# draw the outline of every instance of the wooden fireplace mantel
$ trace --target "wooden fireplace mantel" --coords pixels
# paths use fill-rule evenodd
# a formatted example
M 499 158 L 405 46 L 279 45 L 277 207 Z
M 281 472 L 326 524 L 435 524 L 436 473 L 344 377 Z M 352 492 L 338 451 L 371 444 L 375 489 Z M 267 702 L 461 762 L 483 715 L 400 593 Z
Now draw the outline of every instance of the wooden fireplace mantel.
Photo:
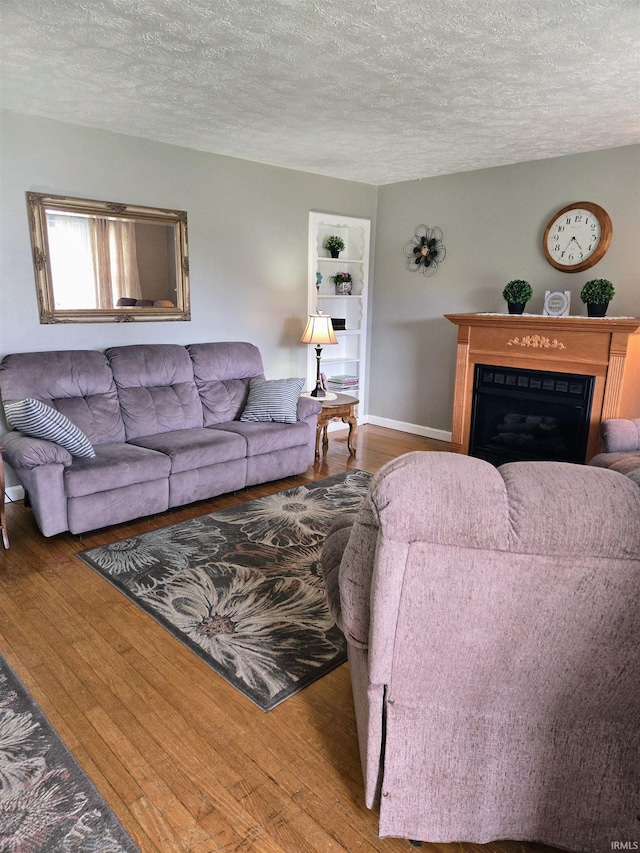
M 633 418 L 640 417 L 640 318 L 620 318 L 552 317 L 528 314 L 518 315 L 490 314 L 446 314 L 446 319 L 458 326 L 457 356 L 452 433 L 452 450 L 468 454 L 475 364 L 479 364 L 591 375 L 595 378 L 586 461 L 600 451 L 600 422 L 613 417 Z

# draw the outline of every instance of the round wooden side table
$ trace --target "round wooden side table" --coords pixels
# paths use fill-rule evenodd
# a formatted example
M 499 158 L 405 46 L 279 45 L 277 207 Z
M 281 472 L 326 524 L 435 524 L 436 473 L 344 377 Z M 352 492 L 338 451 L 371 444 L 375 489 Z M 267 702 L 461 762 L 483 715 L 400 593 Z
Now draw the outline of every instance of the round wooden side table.
M 319 401 L 322 405 L 322 409 L 317 418 L 316 445 L 316 458 L 319 454 L 320 438 L 322 434 L 322 445 L 325 452 L 328 446 L 328 423 L 333 420 L 340 420 L 349 426 L 349 431 L 347 439 L 347 444 L 350 455 L 355 455 L 355 448 L 353 442 L 357 425 L 355 413 L 355 407 L 359 402 L 358 398 L 343 394 L 337 394 L 335 398 L 330 400 L 320 399 Z

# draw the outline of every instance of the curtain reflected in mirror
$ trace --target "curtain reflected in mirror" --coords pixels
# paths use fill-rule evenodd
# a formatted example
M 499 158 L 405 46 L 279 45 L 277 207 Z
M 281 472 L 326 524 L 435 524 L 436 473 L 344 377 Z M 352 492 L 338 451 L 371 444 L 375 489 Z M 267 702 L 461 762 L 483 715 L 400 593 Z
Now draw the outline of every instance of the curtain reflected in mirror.
M 188 267 L 186 212 L 27 193 L 30 215 L 31 232 L 41 323 L 189 319 Z

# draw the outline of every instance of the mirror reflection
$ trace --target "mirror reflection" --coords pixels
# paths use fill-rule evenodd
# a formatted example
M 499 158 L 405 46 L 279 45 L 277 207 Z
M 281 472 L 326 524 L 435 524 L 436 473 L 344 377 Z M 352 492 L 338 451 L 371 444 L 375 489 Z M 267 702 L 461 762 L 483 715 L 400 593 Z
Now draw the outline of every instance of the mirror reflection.
M 28 193 L 32 243 L 41 323 L 189 319 L 188 264 L 185 212 Z

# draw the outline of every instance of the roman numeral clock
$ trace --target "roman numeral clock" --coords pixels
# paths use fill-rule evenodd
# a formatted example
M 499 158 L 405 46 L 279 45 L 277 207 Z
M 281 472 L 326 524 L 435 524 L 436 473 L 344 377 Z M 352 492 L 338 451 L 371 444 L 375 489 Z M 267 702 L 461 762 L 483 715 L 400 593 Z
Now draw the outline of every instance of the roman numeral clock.
M 581 272 L 593 266 L 603 257 L 610 245 L 612 236 L 612 225 L 610 217 L 604 209 L 598 205 L 590 202 L 577 202 L 569 205 L 556 213 L 547 224 L 543 239 L 543 249 L 548 262 L 555 268 L 564 272 Z

